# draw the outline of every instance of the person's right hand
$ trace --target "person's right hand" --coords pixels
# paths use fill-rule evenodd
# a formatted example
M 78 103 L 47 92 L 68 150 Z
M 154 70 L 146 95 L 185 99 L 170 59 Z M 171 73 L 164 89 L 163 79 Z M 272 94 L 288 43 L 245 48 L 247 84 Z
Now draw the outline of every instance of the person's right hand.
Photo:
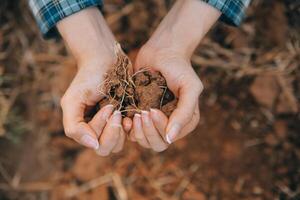
M 150 148 L 158 152 L 164 151 L 170 144 L 192 132 L 196 127 L 200 119 L 199 104 L 199 96 L 203 88 L 202 83 L 193 69 L 190 60 L 195 49 L 206 33 L 210 29 L 221 13 L 216 9 L 202 1 L 194 0 L 186 0 L 184 1 L 177 1 L 158 27 L 146 44 L 142 47 L 137 56 L 135 62 L 135 71 L 145 68 L 155 71 L 159 71 L 165 77 L 168 87 L 175 95 L 178 99 L 177 106 L 168 119 L 160 110 L 154 109 L 150 109 L 150 111 L 141 111 L 141 115 L 136 114 L 133 120 L 133 128 L 130 134 L 130 139 L 137 142 L 142 146 L 146 148 Z
M 105 22 L 101 14 L 97 8 L 89 8 L 72 15 L 57 24 L 58 29 L 76 60 L 78 65 L 78 72 L 67 90 L 61 100 L 61 105 L 63 112 L 63 123 L 66 135 L 84 146 L 95 149 L 99 155 L 106 156 L 113 152 L 118 152 L 122 150 L 125 139 L 125 134 L 122 125 L 122 121 L 121 112 L 114 110 L 112 105 L 108 105 L 100 109 L 88 123 L 84 119 L 84 112 L 90 107 L 94 106 L 104 97 L 100 91 L 102 82 L 103 84 L 105 74 L 114 63 L 116 59 L 114 50 L 115 40 Z

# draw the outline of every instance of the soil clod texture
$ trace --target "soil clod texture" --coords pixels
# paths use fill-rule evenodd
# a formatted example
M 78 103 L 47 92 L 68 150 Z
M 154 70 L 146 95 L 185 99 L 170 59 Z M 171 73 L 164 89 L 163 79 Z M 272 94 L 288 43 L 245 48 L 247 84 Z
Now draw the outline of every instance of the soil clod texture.
M 160 72 L 152 71 L 146 68 L 142 68 L 133 74 L 132 71 L 132 64 L 129 58 L 122 50 L 119 44 L 116 44 L 116 49 L 117 61 L 115 64 L 107 74 L 104 82 L 101 88 L 101 92 L 106 96 L 99 102 L 100 108 L 111 103 L 117 109 L 121 111 L 124 117 L 134 118 L 133 117 L 135 113 L 140 113 L 141 110 L 148 110 L 151 108 L 159 109 L 168 116 L 170 116 L 172 112 L 176 107 L 177 99 L 168 87 L 165 79 Z

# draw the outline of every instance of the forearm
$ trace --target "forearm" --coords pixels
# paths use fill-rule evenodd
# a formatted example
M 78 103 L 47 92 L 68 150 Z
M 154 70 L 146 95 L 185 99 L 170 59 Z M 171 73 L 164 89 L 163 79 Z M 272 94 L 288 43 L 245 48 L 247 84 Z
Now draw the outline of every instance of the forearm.
M 56 25 L 65 42 L 68 47 L 75 58 L 79 63 L 84 62 L 87 60 L 94 60 L 100 57 L 108 56 L 112 56 L 114 51 L 115 38 L 114 37 L 106 23 L 102 15 L 98 9 L 94 7 L 85 9 L 62 20 Z
M 178 0 L 154 33 L 147 45 L 151 46 L 151 48 L 166 48 L 177 53 L 183 54 L 190 57 L 195 49 L 198 45 L 201 40 L 221 15 L 220 11 L 202 1 L 198 0 Z

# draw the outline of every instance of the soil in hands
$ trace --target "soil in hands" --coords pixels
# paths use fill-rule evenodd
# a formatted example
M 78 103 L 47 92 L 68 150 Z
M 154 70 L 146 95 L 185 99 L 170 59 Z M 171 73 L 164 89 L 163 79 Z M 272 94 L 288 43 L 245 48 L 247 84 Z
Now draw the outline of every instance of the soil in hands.
M 173 93 L 169 90 L 165 79 L 160 72 L 152 71 L 146 68 L 142 68 L 133 74 L 133 69 L 132 64 L 129 58 L 122 50 L 119 44 L 116 44 L 115 50 L 117 57 L 117 61 L 113 67 L 107 72 L 103 85 L 101 85 L 101 92 L 105 97 L 99 102 L 100 108 L 108 104 L 114 105 L 115 109 L 121 111 L 122 115 L 125 117 L 133 118 L 135 113 L 140 113 L 141 110 L 148 110 L 152 108 L 160 109 L 165 115 L 169 116 L 176 107 L 177 99 Z

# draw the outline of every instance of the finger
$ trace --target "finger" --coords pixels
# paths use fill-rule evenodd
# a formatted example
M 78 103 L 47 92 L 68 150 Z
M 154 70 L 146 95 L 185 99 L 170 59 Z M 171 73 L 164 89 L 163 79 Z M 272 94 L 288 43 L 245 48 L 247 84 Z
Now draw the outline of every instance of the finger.
M 113 153 L 117 153 L 121 151 L 123 148 L 126 136 L 124 131 L 121 127 L 120 134 L 120 136 L 118 141 L 116 145 L 115 146 L 112 151 Z
M 131 118 L 127 117 L 126 116 L 123 120 L 123 127 L 125 132 L 125 136 L 128 136 L 131 141 L 136 142 L 133 132 L 132 126 L 133 128 L 133 122 Z
M 145 148 L 150 148 L 150 146 L 143 132 L 141 117 L 141 115 L 139 114 L 135 114 L 133 121 L 133 125 L 134 135 L 136 140 L 139 144 Z
M 168 119 L 165 114 L 161 111 L 157 109 L 150 109 L 150 115 L 153 123 L 155 127 L 158 131 L 163 139 L 166 141 L 166 128 L 168 123 Z
M 150 145 L 153 150 L 159 152 L 164 151 L 166 148 L 167 150 L 167 145 L 164 141 L 163 139 L 154 126 L 154 125 L 150 117 L 150 115 L 148 111 L 142 111 L 142 125 L 144 134 Z
M 197 126 L 199 122 L 200 118 L 200 116 L 199 105 L 197 104 L 195 111 L 192 118 L 191 122 L 186 125 L 182 130 L 181 132 L 175 140 L 177 140 L 185 136 L 194 130 Z
M 129 134 L 129 139 L 133 142 L 137 142 L 135 137 L 134 130 L 135 129 L 131 129 L 130 133 Z
M 167 133 L 166 137 L 169 144 L 172 143 L 179 134 L 180 133 L 182 128 L 188 124 L 191 120 L 195 111 L 196 107 L 198 103 L 198 99 L 201 91 L 198 87 L 187 85 L 189 84 L 184 84 L 184 88 L 182 88 L 179 92 L 179 100 L 176 108 L 171 115 L 169 119 L 169 122 L 167 128 Z
M 106 106 L 100 109 L 88 124 L 91 126 L 96 133 L 97 134 L 97 138 L 99 138 L 108 120 L 112 113 L 114 108 L 113 105 L 106 105 Z
M 129 117 L 125 117 L 122 122 L 123 126 L 125 132 L 127 133 L 131 130 L 132 126 L 132 121 Z
M 130 119 L 131 121 L 131 127 L 128 133 L 128 139 L 132 141 L 133 142 L 137 142 L 135 137 L 133 123 L 134 125 L 134 118 Z M 123 125 L 124 127 L 124 123 L 123 121 Z
M 65 96 L 61 101 L 61 105 L 63 113 L 63 123 L 65 134 L 79 143 L 85 146 L 90 148 L 97 149 L 99 146 L 96 133 L 95 132 L 88 124 L 84 122 L 84 113 L 85 105 L 81 103 L 78 101 L 74 101 L 74 99 L 68 100 Z
M 164 114 L 164 113 L 159 110 L 155 109 L 150 109 L 150 115 L 154 124 L 154 125 L 159 132 L 165 140 L 167 142 L 165 137 L 166 135 L 165 131 L 167 126 L 168 120 L 168 119 Z M 198 107 L 198 104 L 193 115 L 191 122 L 189 123 L 184 127 L 183 128 L 180 133 L 175 140 L 177 140 L 184 137 L 191 132 L 196 128 L 200 119 L 199 105 Z
M 116 145 L 117 144 L 120 137 L 120 132 L 122 127 L 121 125 L 122 115 L 121 117 L 121 112 L 117 110 L 118 111 L 114 111 L 113 115 L 111 116 L 106 125 L 99 140 L 100 145 L 96 152 L 97 152 L 97 154 L 102 156 L 106 156 L 110 154 L 112 150 Z

